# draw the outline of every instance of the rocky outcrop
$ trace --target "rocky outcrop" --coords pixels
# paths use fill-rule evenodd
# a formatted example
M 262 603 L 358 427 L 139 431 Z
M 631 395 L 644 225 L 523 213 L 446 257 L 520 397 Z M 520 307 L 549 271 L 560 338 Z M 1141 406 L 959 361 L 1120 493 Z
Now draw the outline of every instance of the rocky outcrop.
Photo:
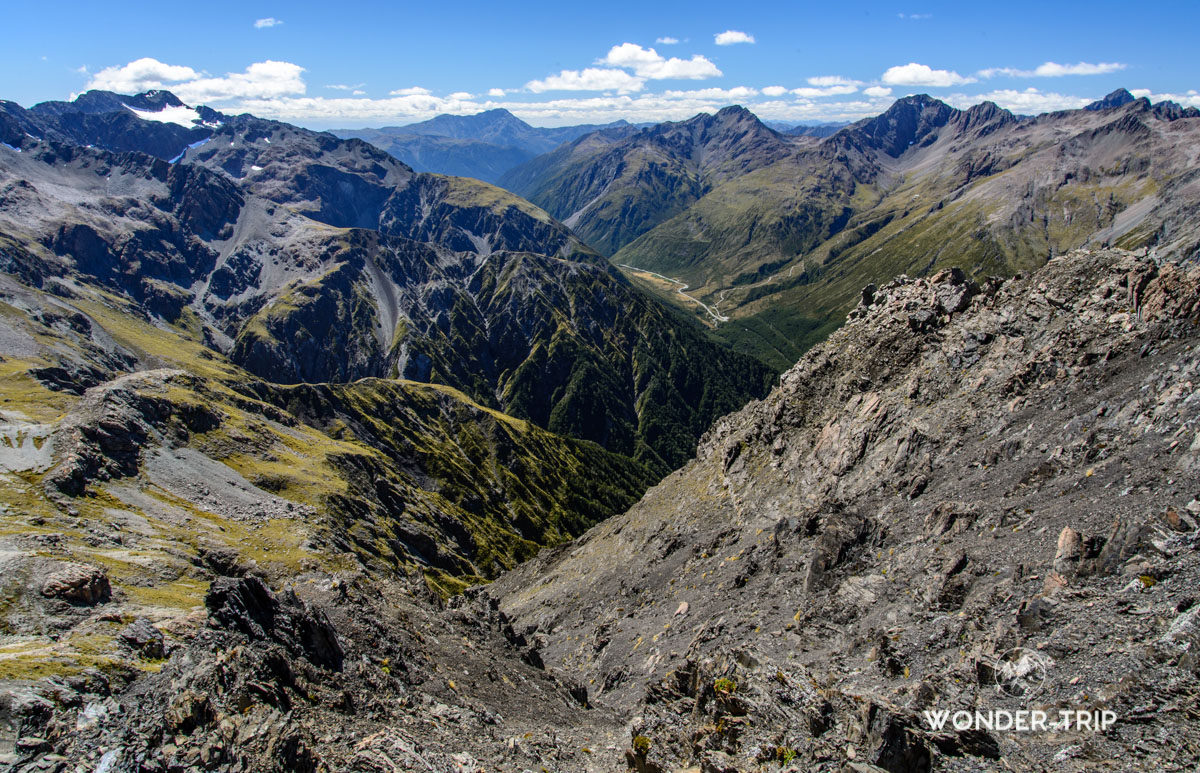
M 41 588 L 42 595 L 48 598 L 62 599 L 74 603 L 90 606 L 109 600 L 111 593 L 111 586 L 106 572 L 98 567 L 79 564 L 72 564 L 55 571 L 46 579 Z
M 256 577 L 240 578 L 218 578 L 211 586 L 205 600 L 211 623 L 219 627 L 239 632 L 252 639 L 269 639 L 282 644 L 292 655 L 303 655 L 316 665 L 336 670 L 341 670 L 345 654 L 336 632 L 323 612 L 306 605 L 293 593 L 286 593 L 282 600 L 274 594 Z
M 47 490 L 71 496 L 79 496 L 90 483 L 135 475 L 138 471 L 142 447 L 152 438 L 162 442 L 167 435 L 185 440 L 189 432 L 210 430 L 219 424 L 220 416 L 202 405 L 177 403 L 154 394 L 165 392 L 172 379 L 188 379 L 184 372 L 175 370 L 139 371 L 88 390 L 79 404 L 54 433 L 56 464 L 45 476 Z

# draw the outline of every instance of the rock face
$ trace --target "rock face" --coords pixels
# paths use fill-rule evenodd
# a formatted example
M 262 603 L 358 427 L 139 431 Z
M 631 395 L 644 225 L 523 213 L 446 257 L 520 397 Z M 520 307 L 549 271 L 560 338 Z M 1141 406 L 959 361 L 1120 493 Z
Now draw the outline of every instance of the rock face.
M 241 578 L 220 578 L 213 583 L 205 599 L 211 621 L 214 625 L 244 634 L 252 640 L 271 639 L 281 644 L 294 655 L 302 655 L 316 664 L 336 671 L 341 669 L 345 654 L 336 632 L 323 612 L 305 605 L 294 593 L 285 595 L 284 604 L 256 577 Z
M 107 575 L 103 569 L 94 566 L 74 564 L 56 571 L 48 577 L 42 585 L 41 592 L 44 597 L 61 599 L 74 603 L 91 606 L 108 600 L 111 593 L 111 586 Z
M 787 371 L 770 397 L 718 422 L 702 441 L 696 461 L 657 485 L 630 512 L 597 526 L 570 548 L 542 555 L 490 586 L 517 632 L 537 643 L 545 666 L 591 686 L 589 700 L 634 718 L 629 733 L 650 739 L 645 769 L 750 769 L 768 759 L 790 759 L 809 770 L 860 764 L 892 771 L 978 768 L 999 757 L 1013 767 L 1083 767 L 1086 756 L 1133 759 L 1152 768 L 1200 758 L 1200 740 L 1185 708 L 1200 689 L 1196 662 L 1184 652 L 1195 633 L 1193 584 L 1200 575 L 1200 532 L 1190 514 L 1200 509 L 1199 404 L 1191 397 L 1200 369 L 1200 269 L 1113 250 L 1063 255 L 1028 277 L 973 283 L 951 270 L 927 279 L 900 278 L 865 295 L 845 327 Z M 924 711 L 1029 708 L 1003 681 L 1015 647 L 1046 672 L 1045 682 L 1026 686 L 1037 702 L 1067 709 L 1110 710 L 1125 718 L 1112 733 L 1024 734 L 932 728 Z

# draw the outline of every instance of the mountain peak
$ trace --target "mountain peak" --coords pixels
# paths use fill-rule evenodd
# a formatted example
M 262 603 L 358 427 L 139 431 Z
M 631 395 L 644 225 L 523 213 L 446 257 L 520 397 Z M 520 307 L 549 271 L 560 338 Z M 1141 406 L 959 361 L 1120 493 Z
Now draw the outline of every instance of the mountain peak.
M 72 101 L 50 101 L 37 104 L 30 108 L 31 112 L 44 115 L 60 115 L 68 113 L 80 113 L 90 115 L 119 112 L 129 108 L 146 111 L 157 112 L 169 107 L 186 107 L 182 100 L 168 90 L 152 90 L 133 95 L 124 95 L 109 91 L 99 90 L 90 90 L 76 96 Z
M 935 130 L 949 122 L 959 111 L 943 102 L 926 94 L 917 94 L 898 99 L 883 115 L 861 121 L 854 126 L 871 144 L 893 157 L 897 157 L 910 147 L 936 137 Z
M 719 118 L 751 118 L 758 120 L 757 116 L 748 109 L 740 105 L 730 105 L 720 109 L 715 115 Z
M 1091 111 L 1097 111 L 1109 109 L 1118 108 L 1135 101 L 1135 97 L 1130 92 L 1124 88 L 1118 88 L 1103 98 L 1088 105 L 1083 109 Z

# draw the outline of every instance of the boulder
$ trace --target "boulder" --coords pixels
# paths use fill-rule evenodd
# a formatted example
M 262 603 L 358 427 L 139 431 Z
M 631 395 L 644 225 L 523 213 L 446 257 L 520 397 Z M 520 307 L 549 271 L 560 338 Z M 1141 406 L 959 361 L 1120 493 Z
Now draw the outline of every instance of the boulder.
M 71 564 L 50 575 L 43 584 L 41 591 L 42 595 L 48 598 L 59 598 L 75 604 L 93 605 L 107 601 L 111 595 L 111 586 L 106 572 L 98 567 L 82 564 Z

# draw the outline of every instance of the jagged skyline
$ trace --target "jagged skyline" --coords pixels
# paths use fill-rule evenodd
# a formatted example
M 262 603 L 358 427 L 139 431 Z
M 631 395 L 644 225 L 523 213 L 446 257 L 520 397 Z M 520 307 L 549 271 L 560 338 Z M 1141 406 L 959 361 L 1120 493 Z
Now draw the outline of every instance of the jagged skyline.
M 989 99 L 1019 114 L 1078 108 L 1122 85 L 1137 95 L 1200 106 L 1194 69 L 1170 54 L 1197 19 L 1197 9 L 1182 5 L 1131 8 L 1113 3 L 1092 3 L 1086 12 L 1025 2 L 984 9 L 932 1 L 913 8 L 870 3 L 798 10 L 731 8 L 711 3 L 692 6 L 687 14 L 617 2 L 597 16 L 544 3 L 524 6 L 521 14 L 469 3 L 458 13 L 367 4 L 351 15 L 308 4 L 286 7 L 219 3 L 204 15 L 140 4 L 78 8 L 49 31 L 14 37 L 0 58 L 6 72 L 5 95 L 25 104 L 69 97 L 92 87 L 126 93 L 166 87 L 191 104 L 208 104 L 228 112 L 251 112 L 316 128 L 405 124 L 443 113 L 468 114 L 502 106 L 533 125 L 552 126 L 617 120 L 652 121 L 679 119 L 734 103 L 744 104 L 765 119 L 798 122 L 845 121 L 879 113 L 896 98 L 924 90 L 959 108 Z M 8 14 L 14 28 L 40 30 L 37 5 L 23 4 Z M 1122 30 L 1122 45 L 1110 45 L 1114 28 Z

